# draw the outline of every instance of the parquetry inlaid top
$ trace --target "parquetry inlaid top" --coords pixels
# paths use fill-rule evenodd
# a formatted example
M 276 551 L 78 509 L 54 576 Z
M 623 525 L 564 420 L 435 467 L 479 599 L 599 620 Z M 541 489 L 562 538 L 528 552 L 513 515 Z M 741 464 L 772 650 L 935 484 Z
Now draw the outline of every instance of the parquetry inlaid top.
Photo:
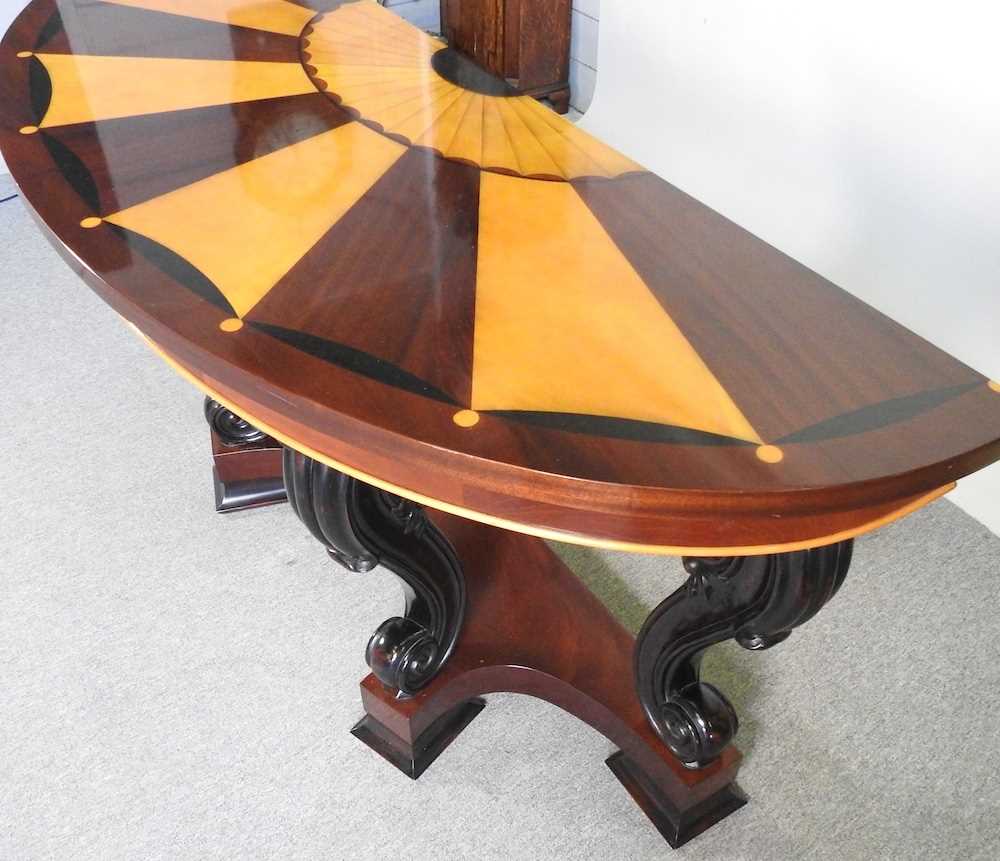
M 307 5 L 274 0 L 34 0 L 6 34 L 0 58 L 0 146 L 17 182 L 58 246 L 106 300 L 217 395 L 296 445 L 410 494 L 531 529 L 573 533 L 580 539 L 678 547 L 737 548 L 819 541 L 879 520 L 1000 457 L 1000 387 L 746 232 L 369 0 Z

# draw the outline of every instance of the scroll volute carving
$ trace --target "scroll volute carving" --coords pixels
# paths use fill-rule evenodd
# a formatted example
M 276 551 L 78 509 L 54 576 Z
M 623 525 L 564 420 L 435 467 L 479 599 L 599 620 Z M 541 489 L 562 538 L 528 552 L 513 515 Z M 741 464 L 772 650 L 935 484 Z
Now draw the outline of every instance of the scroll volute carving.
M 431 681 L 451 655 L 464 618 L 466 594 L 461 566 L 450 543 L 427 519 L 420 505 L 369 485 L 288 448 L 284 454 L 285 483 L 294 512 L 339 564 L 354 572 L 367 572 L 380 565 L 393 572 L 403 583 L 405 599 L 404 615 L 387 619 L 370 638 L 365 658 L 376 678 L 403 696 L 411 696 Z
M 636 640 L 635 670 L 639 696 L 650 723 L 672 751 L 690 768 L 701 768 L 715 760 L 738 731 L 738 719 L 733 707 L 716 687 L 699 679 L 702 654 L 712 645 L 732 638 L 748 650 L 764 650 L 786 639 L 796 627 L 807 621 L 831 599 L 843 582 L 851 561 L 852 541 L 826 547 L 790 553 L 750 557 L 684 557 L 684 566 L 689 575 L 687 582 L 654 610 Z

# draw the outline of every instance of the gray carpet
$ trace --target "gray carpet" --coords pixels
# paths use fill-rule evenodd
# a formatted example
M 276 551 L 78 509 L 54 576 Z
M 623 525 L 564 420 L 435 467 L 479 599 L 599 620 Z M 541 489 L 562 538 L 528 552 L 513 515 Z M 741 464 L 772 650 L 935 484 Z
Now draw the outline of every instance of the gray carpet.
M 416 784 L 401 776 L 346 732 L 360 713 L 357 689 L 367 634 L 401 606 L 398 585 L 385 573 L 357 577 L 338 570 L 285 507 L 223 517 L 212 513 L 207 440 L 198 394 L 159 362 L 63 264 L 39 236 L 19 199 L 0 205 L 0 392 L 5 462 L 0 471 L 0 859 L 388 858 L 499 859 L 668 858 L 670 852 L 602 763 L 612 748 L 601 736 L 542 702 L 515 696 L 492 696 L 487 710 Z M 752 804 L 683 849 L 677 859 L 991 859 L 1000 856 L 1000 622 L 1000 540 L 945 500 L 859 543 L 854 570 L 836 601 L 787 643 L 762 655 L 720 646 L 709 659 L 708 674 L 730 693 L 743 719 L 738 742 L 747 755 L 741 780 Z M 683 579 L 677 562 L 568 548 L 582 575 L 632 623 Z

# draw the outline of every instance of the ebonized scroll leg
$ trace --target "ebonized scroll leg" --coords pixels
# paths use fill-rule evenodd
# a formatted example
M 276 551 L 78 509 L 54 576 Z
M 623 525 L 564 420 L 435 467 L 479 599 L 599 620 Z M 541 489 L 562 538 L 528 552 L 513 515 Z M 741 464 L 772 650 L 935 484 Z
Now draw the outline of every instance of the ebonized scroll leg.
M 639 698 L 652 728 L 688 769 L 699 769 L 713 764 L 737 732 L 738 718 L 732 706 L 717 688 L 699 679 L 701 657 L 709 646 L 732 638 L 749 651 L 765 649 L 784 641 L 796 627 L 811 619 L 836 593 L 849 571 L 853 543 L 846 541 L 832 546 L 790 553 L 754 557 L 684 558 L 684 566 L 690 576 L 686 584 L 660 604 L 648 618 L 636 641 L 634 666 Z
M 206 398 L 204 405 L 205 418 L 210 427 L 213 459 L 213 480 L 216 509 L 220 514 L 284 502 L 286 498 L 282 476 L 280 444 L 236 414 L 210 398 Z
M 386 620 L 373 634 L 366 649 L 366 660 L 374 675 L 398 697 L 412 696 L 435 677 L 451 655 L 460 631 L 465 611 L 466 595 L 462 568 L 448 540 L 426 518 L 420 506 L 362 482 L 287 448 L 283 462 L 288 498 L 297 516 L 340 564 L 354 572 L 366 572 L 381 564 L 402 580 L 406 599 L 404 615 Z
M 206 396 L 204 403 L 204 412 L 206 420 L 212 429 L 225 444 L 235 446 L 260 441 L 266 438 L 266 434 L 218 402 Z

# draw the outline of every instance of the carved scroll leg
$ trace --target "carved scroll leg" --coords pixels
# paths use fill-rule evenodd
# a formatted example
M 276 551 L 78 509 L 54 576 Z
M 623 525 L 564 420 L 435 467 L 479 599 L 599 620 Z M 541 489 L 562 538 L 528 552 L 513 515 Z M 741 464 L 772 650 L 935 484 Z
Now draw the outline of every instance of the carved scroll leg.
M 365 573 L 376 567 L 378 560 L 359 540 L 351 524 L 348 509 L 349 499 L 352 495 L 354 480 L 289 448 L 283 450 L 283 474 L 289 502 L 296 515 L 307 527 L 314 537 L 324 545 L 332 558 L 344 567 L 355 573 Z
M 406 600 L 405 615 L 387 620 L 373 633 L 366 650 L 366 660 L 376 678 L 403 697 L 413 695 L 432 680 L 452 654 L 463 621 L 466 600 L 465 585 L 459 561 L 447 539 L 426 519 L 420 506 L 366 484 L 287 448 L 284 454 L 285 483 L 294 512 L 337 561 L 352 571 L 365 572 L 380 564 L 402 579 Z
M 845 579 L 851 561 L 852 541 L 812 550 L 766 556 L 734 558 L 685 558 L 684 565 L 690 576 L 686 584 L 657 607 L 642 628 L 636 642 L 635 671 L 639 697 L 650 724 L 674 754 L 689 768 L 702 768 L 714 762 L 739 728 L 736 713 L 722 692 L 699 679 L 701 656 L 709 646 L 732 638 L 749 651 L 768 648 L 786 639 L 794 628 L 806 622 L 832 598 Z
M 206 420 L 212 429 L 225 444 L 236 446 L 263 440 L 267 435 L 227 408 L 213 399 L 206 397 L 204 404 L 204 412 Z
M 245 420 L 211 398 L 205 398 L 204 413 L 211 430 L 213 461 L 213 482 L 217 512 L 225 513 L 284 502 L 286 498 L 282 475 L 282 453 L 280 444 Z

